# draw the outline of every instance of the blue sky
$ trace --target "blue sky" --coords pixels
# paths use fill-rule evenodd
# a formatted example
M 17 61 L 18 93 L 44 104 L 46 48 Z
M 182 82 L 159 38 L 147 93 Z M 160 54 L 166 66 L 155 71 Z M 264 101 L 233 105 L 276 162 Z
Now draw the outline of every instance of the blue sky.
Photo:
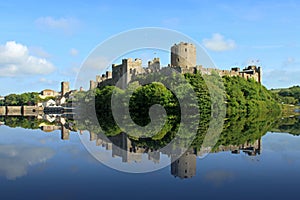
M 226 69 L 236 65 L 243 67 L 252 62 L 259 60 L 258 64 L 263 67 L 263 84 L 268 88 L 286 87 L 300 84 L 299 76 L 300 72 L 300 4 L 297 0 L 291 1 L 275 0 L 215 1 L 188 0 L 182 1 L 173 0 L 172 2 L 162 1 L 89 1 L 82 2 L 70 1 L 13 1 L 0 2 L 0 87 L 0 95 L 6 95 L 10 93 L 19 93 L 27 91 L 40 91 L 46 88 L 59 90 L 60 81 L 70 81 L 74 86 L 74 80 L 82 62 L 97 45 L 112 36 L 121 32 L 136 28 L 149 27 L 158 27 L 172 29 L 184 33 L 200 43 L 205 48 L 212 59 L 219 68 Z

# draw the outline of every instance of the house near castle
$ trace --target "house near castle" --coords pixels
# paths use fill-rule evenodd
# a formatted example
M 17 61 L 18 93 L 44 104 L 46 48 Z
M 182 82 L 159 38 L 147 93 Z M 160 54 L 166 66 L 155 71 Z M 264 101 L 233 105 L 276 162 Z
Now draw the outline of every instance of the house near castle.
M 77 91 L 75 90 L 70 90 L 70 86 L 69 82 L 61 82 L 61 91 L 59 92 L 49 89 L 42 90 L 39 95 L 39 96 L 41 99 L 45 99 L 51 97 L 53 98 L 46 101 L 47 102 L 39 103 L 38 106 L 42 107 L 55 106 L 67 104 L 68 100 L 72 98 L 72 94 L 75 94 L 73 93 Z M 51 100 L 54 99 L 56 100 Z
M 241 70 L 240 68 L 236 67 L 229 70 L 223 70 L 211 68 L 206 68 L 201 65 L 196 65 L 196 48 L 194 44 L 181 42 L 178 44 L 174 44 L 171 48 L 171 63 L 167 67 L 174 69 L 183 74 L 188 73 L 199 73 L 209 75 L 213 73 L 213 72 L 217 73 L 221 76 L 238 76 L 242 77 L 246 79 L 253 79 L 261 84 L 262 80 L 262 71 L 261 67 L 254 66 L 249 66 Z M 147 74 L 159 71 L 163 69 L 160 65 L 160 58 L 155 58 L 151 61 L 148 62 L 147 68 L 142 68 L 142 59 L 135 59 L 129 58 L 127 59 L 123 59 L 121 64 L 112 64 L 112 71 L 108 71 L 101 76 L 97 75 L 96 77 L 96 81 L 92 80 L 90 82 L 90 89 L 107 85 L 116 85 L 117 82 L 121 80 L 121 88 L 124 88 L 135 76 L 143 74 Z
M 59 93 L 53 90 L 49 89 L 44 89 L 46 90 L 41 91 L 39 95 L 40 98 L 43 99 L 50 97 L 55 97 L 59 95 Z

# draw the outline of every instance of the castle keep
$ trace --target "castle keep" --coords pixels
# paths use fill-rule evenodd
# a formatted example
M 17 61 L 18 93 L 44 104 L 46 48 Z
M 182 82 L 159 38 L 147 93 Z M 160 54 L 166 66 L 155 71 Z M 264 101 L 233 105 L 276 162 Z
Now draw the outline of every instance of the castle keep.
M 218 74 L 221 76 L 239 76 L 247 79 L 251 78 L 260 83 L 262 82 L 262 68 L 254 65 L 249 66 L 241 70 L 240 68 L 236 67 L 229 70 L 223 70 L 211 68 L 205 68 L 201 65 L 196 65 L 196 48 L 194 44 L 181 42 L 178 44 L 174 44 L 171 48 L 171 64 L 170 64 L 164 68 L 169 67 L 176 70 L 182 74 L 189 73 L 199 73 L 209 75 L 213 73 L 213 72 Z M 90 82 L 90 89 L 107 85 L 115 85 L 120 80 L 122 81 L 121 88 L 124 88 L 135 76 L 143 74 L 147 74 L 160 71 L 162 69 L 160 65 L 160 58 L 155 58 L 151 61 L 148 62 L 147 68 L 142 68 L 142 59 L 135 59 L 129 58 L 127 59 L 123 59 L 121 64 L 112 64 L 112 72 L 108 71 L 101 76 L 97 75 L 96 77 L 96 81 L 92 80 Z
M 189 43 L 185 43 L 181 42 L 181 43 L 173 45 L 171 48 L 171 66 L 176 67 L 186 68 L 187 69 L 192 68 L 196 66 L 196 48 L 193 44 Z

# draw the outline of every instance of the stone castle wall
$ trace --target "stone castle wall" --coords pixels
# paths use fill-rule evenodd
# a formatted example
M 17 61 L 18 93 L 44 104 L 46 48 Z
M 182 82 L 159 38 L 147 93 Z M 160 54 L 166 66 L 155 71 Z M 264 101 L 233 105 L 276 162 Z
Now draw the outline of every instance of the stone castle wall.
M 6 114 L 6 106 L 0 106 L 0 116 L 5 116 Z
M 196 47 L 192 44 L 182 42 L 171 47 L 171 64 L 167 66 L 174 69 L 183 74 L 188 73 L 199 73 L 203 75 L 210 75 L 215 72 L 221 76 L 239 76 L 246 79 L 251 79 L 251 78 L 260 83 L 262 82 L 262 72 L 261 67 L 253 66 L 249 66 L 242 70 L 239 68 L 233 68 L 230 70 L 223 70 L 211 68 L 205 68 L 200 65 L 196 65 Z M 142 59 L 134 59 L 129 58 L 127 59 L 123 59 L 121 64 L 118 65 L 114 64 L 112 66 L 112 72 L 108 71 L 101 76 L 97 75 L 96 77 L 96 81 L 90 80 L 90 89 L 95 89 L 93 88 L 109 85 L 115 85 L 118 83 L 117 87 L 124 88 L 131 80 L 138 75 L 145 74 L 149 74 L 153 72 L 157 72 L 163 69 L 160 65 L 160 58 L 155 58 L 151 61 L 148 62 L 148 68 L 142 68 Z

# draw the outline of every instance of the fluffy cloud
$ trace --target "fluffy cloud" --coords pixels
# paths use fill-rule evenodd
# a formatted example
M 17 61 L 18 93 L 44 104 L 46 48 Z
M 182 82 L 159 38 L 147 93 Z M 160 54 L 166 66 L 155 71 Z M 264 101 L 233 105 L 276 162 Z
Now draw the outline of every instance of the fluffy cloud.
M 52 63 L 45 59 L 30 55 L 29 51 L 27 47 L 14 41 L 9 41 L 4 45 L 0 45 L 0 76 L 5 77 L 12 77 L 24 75 L 35 75 L 48 74 L 56 70 Z
M 212 38 L 208 39 L 203 39 L 203 45 L 208 49 L 214 51 L 225 51 L 234 49 L 236 46 L 235 41 L 234 41 L 230 39 L 225 39 L 224 36 L 218 33 L 216 33 L 212 35 Z
M 56 19 L 48 16 L 49 17 L 42 17 L 38 18 L 35 22 L 38 27 L 39 28 L 43 30 L 47 30 L 45 29 L 52 30 L 57 30 L 62 31 L 67 34 L 69 34 L 73 32 L 79 25 L 79 21 L 77 19 L 71 18 L 60 18 Z

